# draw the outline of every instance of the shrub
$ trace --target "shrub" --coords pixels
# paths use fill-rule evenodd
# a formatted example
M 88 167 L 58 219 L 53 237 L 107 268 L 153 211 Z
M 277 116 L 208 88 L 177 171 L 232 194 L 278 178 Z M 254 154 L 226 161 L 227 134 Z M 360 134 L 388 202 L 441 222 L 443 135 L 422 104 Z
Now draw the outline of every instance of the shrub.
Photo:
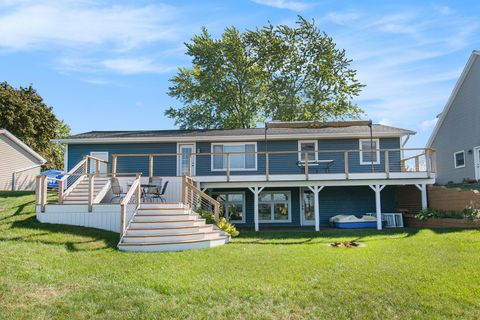
M 204 219 L 205 219 L 207 224 L 216 224 L 214 215 L 212 212 L 202 209 L 197 209 L 196 212 Z
M 460 212 L 453 210 L 440 210 L 428 208 L 420 211 L 415 217 L 416 219 L 421 220 L 426 220 L 430 218 L 443 218 L 464 219 L 468 219 L 473 220 L 480 219 L 480 209 L 470 208 L 465 209 Z
M 202 209 L 198 209 L 196 212 L 204 219 L 205 219 L 207 224 L 217 224 L 218 227 L 223 231 L 230 234 L 233 237 L 239 236 L 239 232 L 234 225 L 229 222 L 224 218 L 222 217 L 218 223 L 219 224 L 216 223 L 214 215 L 212 212 Z

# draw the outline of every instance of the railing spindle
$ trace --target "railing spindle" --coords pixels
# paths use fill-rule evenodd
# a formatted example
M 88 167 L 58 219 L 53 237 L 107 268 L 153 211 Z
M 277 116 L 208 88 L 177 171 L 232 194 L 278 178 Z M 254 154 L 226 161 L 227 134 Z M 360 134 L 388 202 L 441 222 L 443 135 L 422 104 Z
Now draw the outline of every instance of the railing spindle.
M 345 151 L 344 154 L 344 164 L 346 179 L 349 179 L 349 160 L 348 151 Z

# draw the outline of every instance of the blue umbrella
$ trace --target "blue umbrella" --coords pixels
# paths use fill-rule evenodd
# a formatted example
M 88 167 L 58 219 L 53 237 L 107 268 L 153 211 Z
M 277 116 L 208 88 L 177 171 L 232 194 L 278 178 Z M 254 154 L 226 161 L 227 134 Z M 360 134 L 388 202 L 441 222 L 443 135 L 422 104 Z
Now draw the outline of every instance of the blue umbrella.
M 63 176 L 64 171 L 51 169 L 49 170 L 48 170 L 41 172 L 41 174 L 48 175 L 47 180 L 47 187 L 52 188 L 58 188 L 58 180 L 56 179 L 61 179 Z

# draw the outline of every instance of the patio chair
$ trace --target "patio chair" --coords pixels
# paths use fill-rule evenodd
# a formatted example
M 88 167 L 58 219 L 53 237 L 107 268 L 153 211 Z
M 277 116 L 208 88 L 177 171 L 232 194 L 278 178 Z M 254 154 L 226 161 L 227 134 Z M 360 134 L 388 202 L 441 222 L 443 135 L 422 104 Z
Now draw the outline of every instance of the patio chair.
M 151 196 L 152 202 L 153 200 L 154 199 L 159 199 L 160 202 L 166 202 L 165 198 L 164 197 L 169 181 L 166 181 L 160 189 L 160 187 L 156 188 L 156 192 L 152 193 Z
M 117 178 L 112 178 L 111 183 L 111 190 L 114 196 L 109 201 L 113 203 L 113 200 L 118 198 L 120 203 L 122 198 L 123 198 L 125 194 L 123 191 L 123 189 L 120 184 Z
M 155 198 L 155 195 L 159 194 L 161 192 L 162 182 L 162 178 L 150 177 L 149 179 L 149 183 L 151 186 L 145 188 L 144 187 L 142 196 L 145 200 L 147 202 L 148 200 L 153 201 L 153 198 Z

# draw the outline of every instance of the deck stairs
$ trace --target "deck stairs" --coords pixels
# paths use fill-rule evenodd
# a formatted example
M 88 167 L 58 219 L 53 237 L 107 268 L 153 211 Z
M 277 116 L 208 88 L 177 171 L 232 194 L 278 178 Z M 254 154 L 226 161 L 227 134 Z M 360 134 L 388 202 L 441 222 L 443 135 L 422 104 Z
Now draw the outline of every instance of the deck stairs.
M 126 230 L 121 239 L 118 245 L 119 250 L 130 251 L 157 252 L 160 251 L 177 251 L 206 248 L 218 246 L 225 244 L 230 241 L 230 235 L 220 230 L 214 225 L 208 224 L 197 214 L 190 209 L 185 207 L 182 203 L 157 203 L 155 204 L 141 204 L 139 208 L 131 220 L 127 222 Z
M 89 184 L 89 180 L 87 176 L 79 178 L 81 179 L 73 188 L 69 193 L 64 196 L 63 203 L 66 204 L 83 204 L 88 203 Z M 94 182 L 93 203 L 99 203 L 103 198 L 110 188 L 110 178 L 106 177 L 95 177 Z

